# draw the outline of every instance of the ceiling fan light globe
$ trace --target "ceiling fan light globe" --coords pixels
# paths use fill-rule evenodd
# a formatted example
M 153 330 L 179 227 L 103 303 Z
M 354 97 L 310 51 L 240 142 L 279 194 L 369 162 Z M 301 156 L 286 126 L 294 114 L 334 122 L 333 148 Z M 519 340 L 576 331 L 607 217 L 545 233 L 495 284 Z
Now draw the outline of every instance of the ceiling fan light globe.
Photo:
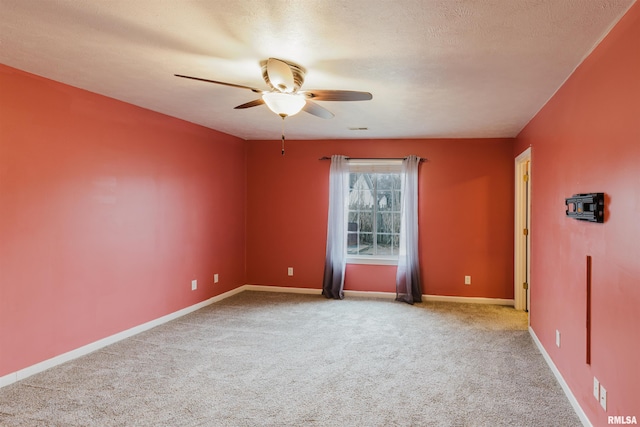
M 263 99 L 271 111 L 283 117 L 293 116 L 302 110 L 306 102 L 305 97 L 300 94 L 296 94 L 273 92 L 269 92 L 262 95 Z

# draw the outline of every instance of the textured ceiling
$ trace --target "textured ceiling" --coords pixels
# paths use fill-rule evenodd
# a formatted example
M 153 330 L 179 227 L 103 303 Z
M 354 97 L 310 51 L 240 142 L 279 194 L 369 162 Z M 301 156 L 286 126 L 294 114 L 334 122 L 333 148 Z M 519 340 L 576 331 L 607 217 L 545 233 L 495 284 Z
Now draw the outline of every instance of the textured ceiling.
M 105 0 L 83 1 L 59 0 L 0 0 L 0 62 L 20 69 L 228 133 L 246 139 L 279 139 L 282 120 L 264 106 L 237 111 L 233 107 L 258 97 L 251 91 L 173 77 L 178 73 L 266 89 L 258 62 L 271 56 L 295 62 L 308 69 L 303 89 L 340 89 L 372 92 L 374 100 L 358 102 L 318 102 L 336 115 L 328 121 L 303 112 L 285 120 L 288 139 L 478 137 L 514 137 L 521 130 L 628 9 L 635 0 L 235 0 Z

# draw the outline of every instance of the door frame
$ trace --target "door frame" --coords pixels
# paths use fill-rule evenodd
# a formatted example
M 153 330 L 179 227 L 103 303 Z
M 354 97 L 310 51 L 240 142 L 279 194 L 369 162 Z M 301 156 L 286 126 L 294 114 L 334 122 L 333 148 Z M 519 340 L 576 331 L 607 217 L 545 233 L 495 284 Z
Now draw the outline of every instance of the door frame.
M 530 293 L 531 283 L 530 277 L 531 255 L 531 179 L 532 175 L 531 150 L 530 146 L 515 158 L 515 196 L 514 219 L 514 308 L 518 310 L 530 311 L 531 303 Z M 523 179 L 524 173 L 528 173 L 528 180 Z M 525 282 L 529 284 L 526 290 L 522 287 Z M 524 234 L 523 229 L 528 229 L 528 235 Z

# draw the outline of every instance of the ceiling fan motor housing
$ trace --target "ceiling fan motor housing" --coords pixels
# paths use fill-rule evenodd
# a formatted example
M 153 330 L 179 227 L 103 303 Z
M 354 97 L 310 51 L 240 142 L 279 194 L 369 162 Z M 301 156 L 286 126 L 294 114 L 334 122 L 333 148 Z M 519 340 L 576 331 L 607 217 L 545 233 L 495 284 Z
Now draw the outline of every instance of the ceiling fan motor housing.
M 288 65 L 292 73 L 294 82 L 294 88 L 293 92 L 296 92 L 300 89 L 304 82 L 304 77 L 306 72 L 305 68 L 297 64 L 292 62 L 279 59 L 278 61 L 284 62 Z M 262 74 L 263 78 L 268 85 L 274 89 L 278 90 L 282 89 L 275 86 L 270 80 L 268 75 L 267 68 L 268 60 L 264 60 L 260 62 Z

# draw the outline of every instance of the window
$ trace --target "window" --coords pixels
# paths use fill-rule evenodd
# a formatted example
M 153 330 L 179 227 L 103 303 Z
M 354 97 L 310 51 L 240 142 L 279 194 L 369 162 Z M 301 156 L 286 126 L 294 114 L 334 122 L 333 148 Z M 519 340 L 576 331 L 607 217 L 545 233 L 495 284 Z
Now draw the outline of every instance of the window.
M 347 262 L 352 263 L 393 263 L 397 262 L 399 243 L 401 212 L 401 161 L 372 161 L 350 161 L 349 188 L 349 197 L 347 207 Z

